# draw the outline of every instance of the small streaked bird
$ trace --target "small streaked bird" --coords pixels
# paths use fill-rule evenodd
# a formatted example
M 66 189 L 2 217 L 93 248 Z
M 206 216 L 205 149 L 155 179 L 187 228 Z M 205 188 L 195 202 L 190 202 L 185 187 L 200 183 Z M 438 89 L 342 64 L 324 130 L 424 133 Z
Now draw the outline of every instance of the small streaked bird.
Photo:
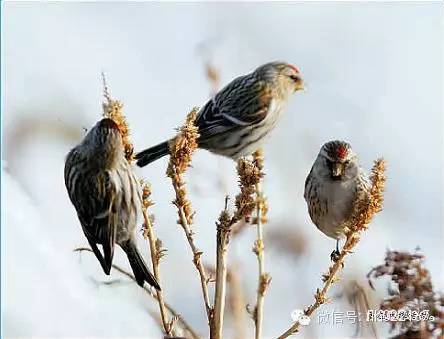
M 70 151 L 66 159 L 64 175 L 66 187 L 70 198 L 75 208 L 84 233 L 105 274 L 109 275 L 112 264 L 115 242 L 126 252 L 137 283 L 141 286 L 146 282 L 160 290 L 160 286 L 149 270 L 144 260 L 136 247 L 135 230 L 141 206 L 141 198 L 140 187 L 131 167 L 125 157 L 122 139 L 118 126 L 113 120 L 106 118 L 98 122 L 87 134 L 81 143 Z M 102 245 L 103 255 L 99 249 L 98 245 Z
M 260 147 L 264 139 L 275 126 L 280 117 L 289 98 L 294 92 L 304 88 L 303 80 L 298 68 L 285 62 L 270 62 L 259 67 L 251 73 L 234 79 L 205 104 L 198 114 L 196 121 L 200 136 L 198 140 L 199 147 L 220 155 L 226 156 L 236 160 L 241 157 L 250 155 Z M 140 152 L 136 156 L 138 166 L 142 167 L 168 154 L 169 150 L 169 141 L 166 141 Z
M 344 233 L 358 207 L 362 201 L 368 199 L 370 187 L 369 181 L 366 175 L 359 165 L 357 156 L 347 142 L 335 140 L 325 143 L 322 147 L 317 157 L 305 182 L 305 188 L 304 197 L 307 203 L 308 211 L 312 221 L 317 227 L 321 231 L 326 235 L 337 240 L 336 249 L 332 254 L 332 260 L 339 254 L 339 239 L 344 236 Z

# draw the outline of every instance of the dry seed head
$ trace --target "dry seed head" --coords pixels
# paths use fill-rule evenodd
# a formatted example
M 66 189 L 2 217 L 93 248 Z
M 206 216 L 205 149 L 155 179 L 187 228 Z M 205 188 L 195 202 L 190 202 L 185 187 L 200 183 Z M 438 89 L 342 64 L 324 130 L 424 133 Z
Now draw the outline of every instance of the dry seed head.
M 131 162 L 134 160 L 133 156 L 134 148 L 130 139 L 130 130 L 125 116 L 122 111 L 123 105 L 120 101 L 112 99 L 108 91 L 108 88 L 106 84 L 105 75 L 102 73 L 103 82 L 104 86 L 104 96 L 107 101 L 102 103 L 103 109 L 103 115 L 105 118 L 109 118 L 113 120 L 117 125 L 121 134 L 125 152 L 125 156 L 127 160 Z
M 359 234 L 356 232 L 366 230 L 374 215 L 382 210 L 384 189 L 386 180 L 385 176 L 386 164 L 384 160 L 381 158 L 376 160 L 372 169 L 370 178 L 371 184 L 369 199 L 363 202 L 363 205 L 356 210 L 360 211 L 354 217 L 351 226 L 346 234 L 348 238 L 353 236 L 353 247 L 359 240 Z
M 237 221 L 242 219 L 251 215 L 256 206 L 256 202 L 254 196 L 256 192 L 256 186 L 260 181 L 263 175 L 259 168 L 251 161 L 241 157 L 237 164 L 237 170 L 239 178 L 239 186 L 241 192 L 237 195 L 235 200 L 236 210 L 234 217 Z
M 170 165 L 176 167 L 176 173 L 180 174 L 184 173 L 191 163 L 191 159 L 194 152 L 198 147 L 197 139 L 199 138 L 198 128 L 195 124 L 195 122 L 199 108 L 195 106 L 189 114 L 188 114 L 184 125 L 178 129 L 178 135 L 171 141 L 169 147 L 171 156 Z

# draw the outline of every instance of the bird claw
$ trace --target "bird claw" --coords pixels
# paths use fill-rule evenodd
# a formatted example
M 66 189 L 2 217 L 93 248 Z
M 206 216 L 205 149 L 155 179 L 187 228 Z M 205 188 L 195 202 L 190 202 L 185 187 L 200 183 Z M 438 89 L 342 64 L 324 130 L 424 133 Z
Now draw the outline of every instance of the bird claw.
M 339 259 L 340 253 L 336 248 L 331 254 L 331 256 L 330 257 L 333 262 L 337 262 Z

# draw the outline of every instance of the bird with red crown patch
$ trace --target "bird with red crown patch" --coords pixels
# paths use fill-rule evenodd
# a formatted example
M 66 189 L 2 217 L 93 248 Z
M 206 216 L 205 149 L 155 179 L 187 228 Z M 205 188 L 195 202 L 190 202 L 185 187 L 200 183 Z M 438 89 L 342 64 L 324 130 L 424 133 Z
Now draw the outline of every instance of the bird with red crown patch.
M 325 143 L 322 147 L 313 165 L 305 183 L 305 188 L 304 197 L 307 203 L 309 215 L 311 219 L 318 229 L 328 236 L 337 240 L 336 249 L 332 254 L 332 260 L 339 254 L 338 241 L 343 235 L 362 199 L 367 199 L 370 188 L 370 184 L 366 175 L 359 165 L 357 156 L 353 151 L 350 144 L 343 141 L 335 140 Z

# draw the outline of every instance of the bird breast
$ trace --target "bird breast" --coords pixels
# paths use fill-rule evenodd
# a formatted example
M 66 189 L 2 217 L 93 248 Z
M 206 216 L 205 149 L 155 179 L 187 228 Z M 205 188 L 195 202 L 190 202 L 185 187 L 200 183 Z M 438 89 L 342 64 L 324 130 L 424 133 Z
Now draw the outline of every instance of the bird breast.
M 357 187 L 356 180 L 351 180 L 347 181 L 328 181 L 321 186 L 318 192 L 320 202 L 324 204 L 324 214 L 319 219 L 318 228 L 328 236 L 337 239 L 342 235 L 352 214 L 354 207 L 356 196 L 356 189 Z
M 129 164 L 121 164 L 119 166 L 110 172 L 110 178 L 113 184 L 113 188 L 115 191 L 114 209 L 117 214 L 116 216 L 118 224 L 117 229 L 117 235 L 116 240 L 118 244 L 127 241 L 131 236 L 136 226 L 141 204 L 140 189 L 136 179 Z

